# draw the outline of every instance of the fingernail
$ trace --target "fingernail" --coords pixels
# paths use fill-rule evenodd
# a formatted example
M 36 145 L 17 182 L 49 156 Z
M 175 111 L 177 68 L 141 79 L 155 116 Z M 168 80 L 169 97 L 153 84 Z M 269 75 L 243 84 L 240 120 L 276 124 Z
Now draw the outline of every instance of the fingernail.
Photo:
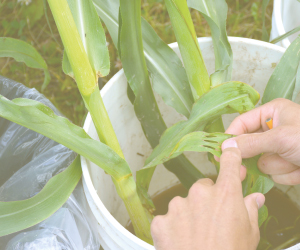
M 223 142 L 222 146 L 222 150 L 224 150 L 228 148 L 238 148 L 237 141 L 236 143 L 235 139 L 231 138 L 232 139 L 228 139 Z
M 264 205 L 265 201 L 265 196 L 262 194 L 258 195 L 256 198 L 256 202 L 258 206 L 258 210 L 259 209 Z

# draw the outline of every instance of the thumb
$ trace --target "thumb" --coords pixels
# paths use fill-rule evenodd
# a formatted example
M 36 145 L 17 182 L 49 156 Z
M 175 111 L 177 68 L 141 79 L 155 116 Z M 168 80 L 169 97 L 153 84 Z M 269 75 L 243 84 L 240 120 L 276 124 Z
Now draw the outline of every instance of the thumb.
M 249 217 L 251 225 L 254 227 L 252 228 L 258 228 L 258 210 L 263 206 L 265 201 L 265 197 L 263 194 L 259 193 L 254 193 L 249 195 L 244 198 L 245 205 L 248 212 Z
M 242 158 L 248 158 L 253 157 L 262 153 L 279 153 L 278 150 L 283 147 L 282 143 L 278 143 L 281 141 L 285 138 L 285 129 L 281 127 L 278 127 L 271 130 L 264 132 L 260 133 L 246 134 L 235 137 L 234 139 L 237 143 L 239 149 L 241 150 L 242 154 Z

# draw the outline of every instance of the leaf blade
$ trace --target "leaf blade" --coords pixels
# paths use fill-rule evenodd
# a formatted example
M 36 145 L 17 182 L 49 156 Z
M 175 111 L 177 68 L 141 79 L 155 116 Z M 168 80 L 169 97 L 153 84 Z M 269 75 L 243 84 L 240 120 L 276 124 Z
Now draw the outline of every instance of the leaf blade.
M 126 161 L 119 156 L 116 152 L 106 145 L 98 141 L 91 139 L 82 128 L 73 124 L 66 118 L 55 115 L 53 111 L 50 108 L 43 104 L 33 100 L 25 99 L 21 98 L 11 101 L 0 95 L 0 116 L 6 119 L 28 128 L 49 138 L 67 147 L 91 161 L 95 163 L 110 175 L 117 180 L 126 175 L 130 175 L 131 171 Z
M 129 3 L 124 0 L 121 4 L 120 24 L 119 41 L 119 53 L 128 82 L 135 95 L 134 107 L 136 115 L 140 121 L 146 137 L 153 149 L 159 142 L 159 138 L 167 128 L 161 115 L 152 90 L 143 52 L 143 47 L 141 34 L 140 3 L 139 1 Z M 188 188 L 199 178 L 203 178 L 203 174 L 198 170 L 183 156 L 165 165 L 167 169 L 175 174 L 183 184 Z M 136 32 L 129 32 L 133 30 Z
M 299 63 L 296 75 L 295 83 L 295 87 L 293 92 L 292 101 L 295 101 L 297 97 L 300 92 L 300 61 Z
M 294 34 L 299 31 L 300 31 L 300 26 L 297 27 L 291 30 L 280 36 L 279 36 L 271 41 L 269 42 L 275 44 Z
M 202 55 L 197 39 L 191 16 L 186 2 L 178 0 L 165 0 L 165 2 L 170 18 L 173 28 L 179 47 L 183 61 L 192 90 L 193 95 L 195 101 L 206 92 L 210 89 L 210 81 L 209 77 Z
M 269 102 L 274 99 L 281 98 L 292 99 L 293 91 L 295 87 L 295 83 L 298 66 L 300 62 L 300 36 L 298 36 L 290 46 L 289 46 L 279 62 L 270 78 L 266 87 L 264 93 L 262 100 L 262 104 Z
M 186 73 L 179 58 L 173 50 L 161 40 L 150 25 L 142 17 L 142 31 L 144 52 L 147 65 L 154 89 L 163 99 L 165 103 L 171 106 L 178 112 L 188 117 L 193 103 L 191 100 L 192 94 Z M 110 1 L 104 0 L 94 0 L 94 4 L 97 12 L 105 24 L 108 29 L 116 48 L 118 41 L 118 30 L 119 28 L 118 19 L 119 1 L 114 0 Z
M 217 85 L 231 80 L 232 71 L 233 55 L 232 50 L 230 44 L 228 40 L 226 29 L 226 24 L 228 8 L 226 1 L 222 0 L 204 0 L 200 1 L 196 0 L 188 0 L 188 6 L 197 10 L 202 14 L 208 23 L 210 27 L 214 46 L 215 60 L 215 70 L 216 72 L 211 75 L 211 83 L 213 87 Z
M 77 1 L 73 0 L 68 0 L 68 4 L 69 6 L 81 39 L 83 43 L 84 48 L 86 52 L 90 63 L 93 69 L 98 77 L 102 77 L 108 75 L 110 69 L 110 65 L 109 54 L 108 49 L 106 45 L 106 40 L 105 33 L 92 1 L 93 0 L 81 0 Z M 63 69 L 65 73 L 73 77 L 74 75 L 68 61 L 67 55 L 68 54 L 64 53 L 63 60 Z
M 167 129 L 161 137 L 159 145 L 154 149 L 152 153 L 147 159 L 143 168 L 137 172 L 137 184 L 140 194 L 146 195 L 149 187 L 152 176 L 157 165 L 164 162 L 181 139 L 189 133 L 198 130 L 202 130 L 208 121 L 220 116 L 221 114 L 236 112 L 244 112 L 253 108 L 259 99 L 259 95 L 251 86 L 238 82 L 229 82 L 220 85 L 214 88 L 205 94 L 195 103 L 189 120 L 180 122 Z M 142 200 L 146 202 L 149 197 L 141 197 Z
M 16 61 L 25 63 L 28 67 L 40 69 L 44 70 L 45 77 L 44 82 L 42 86 L 42 91 L 46 88 L 50 81 L 50 76 L 46 62 L 44 60 L 37 50 L 29 44 L 23 41 L 7 37 L 0 37 L 0 57 L 11 57 L 15 59 Z
M 67 200 L 73 191 L 81 177 L 81 167 L 79 155 L 64 171 L 51 178 L 42 190 L 36 195 L 26 200 L 7 202 L 0 202 L 0 237 L 9 234 L 25 229 L 39 223 L 50 216 L 62 206 Z

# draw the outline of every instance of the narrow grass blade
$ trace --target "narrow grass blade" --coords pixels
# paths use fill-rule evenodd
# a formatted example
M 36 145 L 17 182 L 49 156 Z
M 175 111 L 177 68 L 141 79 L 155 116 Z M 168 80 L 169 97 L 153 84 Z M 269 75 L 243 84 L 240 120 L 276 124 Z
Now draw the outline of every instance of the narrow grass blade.
M 148 23 L 142 17 L 142 28 L 143 46 L 146 62 L 154 90 L 161 96 L 166 104 L 171 106 L 178 112 L 188 117 L 190 113 L 193 102 L 191 90 L 186 73 L 181 61 L 177 55 L 168 45 L 163 42 Z M 118 42 L 118 34 L 119 24 L 118 20 L 119 6 L 119 0 L 93 0 L 97 12 L 105 24 L 109 32 L 116 47 Z
M 98 77 L 106 76 L 109 72 L 110 68 L 110 63 L 108 49 L 106 45 L 106 40 L 105 33 L 92 1 L 93 0 L 68 0 L 68 4 L 72 13 L 77 28 L 85 50 L 88 56 L 89 61 L 93 69 Z M 72 69 L 69 64 L 66 52 L 65 51 L 63 58 L 63 69 L 65 73 L 69 75 L 74 76 Z
M 300 92 L 300 60 L 299 63 L 296 75 L 295 86 L 293 93 L 292 101 L 295 101 L 297 97 Z
M 81 169 L 79 155 L 68 168 L 50 179 L 43 189 L 36 195 L 26 200 L 7 202 L 0 202 L 0 237 L 9 234 L 22 230 L 37 224 L 47 218 L 60 208 L 67 200 L 73 191 L 81 177 Z
M 23 41 L 11 38 L 5 37 L 0 37 L 0 57 L 11 57 L 15 59 L 16 61 L 20 62 L 24 62 L 27 66 L 32 68 L 43 69 L 44 71 L 45 77 L 44 82 L 42 86 L 42 91 L 46 88 L 50 81 L 50 76 L 47 65 L 43 58 L 41 56 L 36 49 L 29 44 Z
M 146 195 L 153 174 L 156 166 L 164 161 L 172 152 L 177 143 L 186 135 L 197 130 L 203 130 L 207 122 L 216 118 L 223 114 L 239 112 L 240 113 L 245 112 L 253 108 L 259 99 L 259 95 L 253 88 L 246 84 L 239 82 L 229 82 L 217 86 L 202 96 L 194 105 L 189 120 L 180 122 L 166 130 L 162 136 L 158 145 L 147 159 L 144 168 L 137 172 L 137 185 L 142 195 Z M 144 201 L 149 197 L 145 197 L 140 199 Z
M 275 44 L 296 33 L 300 31 L 300 26 L 299 26 L 295 28 L 276 38 L 269 42 Z
M 210 27 L 213 41 L 215 57 L 215 70 L 216 72 L 211 75 L 211 83 L 213 87 L 217 85 L 231 80 L 232 70 L 233 56 L 231 47 L 228 40 L 226 29 L 226 23 L 228 8 L 227 4 L 225 0 L 188 0 L 188 6 L 197 10 L 202 14 L 208 23 Z
M 299 35 L 287 49 L 274 71 L 269 80 L 263 95 L 262 102 L 263 104 L 277 98 L 281 98 L 292 99 L 293 93 L 295 87 L 296 77 L 298 66 L 300 62 L 300 37 Z
M 210 89 L 210 81 L 208 73 L 201 53 L 196 34 L 192 20 L 186 1 L 176 0 L 165 0 L 165 2 L 171 21 L 173 28 L 179 47 L 183 61 L 192 90 L 193 95 L 195 101 L 206 92 Z
M 100 142 L 90 138 L 82 128 L 75 125 L 65 118 L 64 117 L 56 116 L 52 110 L 43 104 L 33 100 L 19 98 L 11 101 L 0 95 L 0 116 L 6 119 L 28 128 L 49 138 L 67 147 L 91 161 L 99 166 L 116 180 L 121 179 L 125 176 L 131 174 L 131 170 L 125 160 L 118 156 L 111 148 Z
M 262 3 L 262 40 L 268 42 L 269 40 L 269 36 L 268 32 L 266 28 L 265 21 L 265 16 L 267 7 L 270 1 L 271 0 L 263 0 Z
M 43 0 L 43 5 L 45 16 L 47 23 L 48 26 L 50 30 L 51 35 L 54 40 L 58 45 L 59 43 L 55 37 L 50 23 L 48 14 L 47 9 L 48 11 L 47 0 Z

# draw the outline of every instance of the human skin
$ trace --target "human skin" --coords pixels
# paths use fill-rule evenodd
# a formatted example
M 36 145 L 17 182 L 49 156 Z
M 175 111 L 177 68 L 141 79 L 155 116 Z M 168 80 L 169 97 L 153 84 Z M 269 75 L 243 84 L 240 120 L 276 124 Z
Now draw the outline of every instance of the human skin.
M 285 99 L 276 99 L 236 118 L 225 132 L 238 136 L 227 140 L 222 145 L 223 152 L 220 160 L 220 174 L 215 184 L 209 179 L 202 179 L 192 186 L 187 198 L 176 197 L 170 202 L 168 214 L 161 216 L 155 216 L 151 226 L 151 232 L 154 240 L 154 244 L 157 250 L 182 249 L 208 250 L 212 249 L 245 250 L 256 249 L 259 240 L 258 215 L 258 210 L 264 203 L 264 196 L 258 193 L 252 194 L 243 199 L 242 194 L 241 181 L 245 176 L 245 168 L 241 165 L 241 158 L 249 158 L 263 153 L 258 162 L 259 169 L 264 173 L 271 175 L 274 181 L 281 184 L 290 185 L 300 184 L 300 105 Z M 265 122 L 269 118 L 273 118 L 273 129 L 269 129 Z
M 271 176 L 276 183 L 288 185 L 295 185 L 300 184 L 300 105 L 285 99 L 276 99 L 268 103 L 241 115 L 234 120 L 226 131 L 229 134 L 239 135 L 233 139 L 237 144 L 239 149 L 241 150 L 242 158 L 249 158 L 264 153 L 260 158 L 258 162 L 258 167 L 262 172 Z M 265 122 L 269 118 L 273 118 L 273 129 L 269 129 Z
M 242 194 L 242 187 L 241 182 L 245 177 L 246 173 L 245 169 L 241 164 L 242 160 L 240 151 L 235 141 L 230 141 L 222 144 L 222 154 L 220 160 L 220 172 L 215 184 L 210 178 L 202 179 L 196 182 L 190 189 L 187 198 L 175 197 L 169 204 L 168 214 L 154 217 L 151 226 L 151 231 L 154 242 L 154 245 L 157 250 L 213 250 L 217 249 L 228 250 L 252 250 L 256 249 L 260 238 L 258 224 L 258 209 L 264 204 L 265 198 L 263 194 L 257 193 L 252 194 L 244 198 Z

